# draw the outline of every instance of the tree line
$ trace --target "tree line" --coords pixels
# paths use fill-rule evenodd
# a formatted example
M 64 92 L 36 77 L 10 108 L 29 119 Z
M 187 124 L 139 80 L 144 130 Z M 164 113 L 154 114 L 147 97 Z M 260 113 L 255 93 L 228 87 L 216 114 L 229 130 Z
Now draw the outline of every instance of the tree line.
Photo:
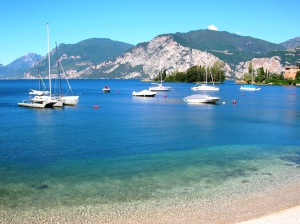
M 295 80 L 289 79 L 285 79 L 283 73 L 280 74 L 268 72 L 266 68 L 265 70 L 263 66 L 259 68 L 255 71 L 253 68 L 251 61 L 248 68 L 248 72 L 244 74 L 244 81 L 249 84 L 254 82 L 258 84 L 266 84 L 285 85 L 291 85 L 296 83 L 300 83 L 300 71 L 297 72 Z
M 170 75 L 166 76 L 166 70 L 164 69 L 160 71 L 158 77 L 154 79 L 157 81 L 161 79 L 161 77 L 166 82 L 183 82 L 190 83 L 201 82 L 205 82 L 206 80 L 206 73 L 207 75 L 207 81 L 210 82 L 223 83 L 225 80 L 225 74 L 224 63 L 220 61 L 216 61 L 211 67 L 199 66 L 196 65 L 191 67 L 185 72 L 173 71 Z

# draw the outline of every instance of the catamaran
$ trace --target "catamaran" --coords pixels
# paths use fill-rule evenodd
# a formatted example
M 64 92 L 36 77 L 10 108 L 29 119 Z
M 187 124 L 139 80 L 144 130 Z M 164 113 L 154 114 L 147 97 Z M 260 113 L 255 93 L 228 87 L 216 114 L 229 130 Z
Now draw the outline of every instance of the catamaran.
M 30 107 L 35 108 L 54 107 L 62 107 L 64 102 L 60 97 L 58 97 L 52 96 L 51 78 L 50 63 L 50 45 L 49 30 L 49 26 L 47 22 L 47 26 L 48 46 L 48 62 L 49 88 L 49 92 L 32 90 L 32 88 L 30 94 L 37 94 L 32 98 L 31 98 L 28 100 L 23 100 L 23 102 L 22 103 L 18 103 L 18 106 Z

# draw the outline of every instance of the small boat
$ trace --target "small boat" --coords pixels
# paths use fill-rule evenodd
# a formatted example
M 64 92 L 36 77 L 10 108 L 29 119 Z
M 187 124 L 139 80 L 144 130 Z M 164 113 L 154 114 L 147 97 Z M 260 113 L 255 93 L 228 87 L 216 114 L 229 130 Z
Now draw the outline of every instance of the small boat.
M 133 96 L 140 97 L 154 97 L 156 94 L 157 93 L 149 90 L 143 90 L 139 92 L 133 91 L 132 94 Z
M 152 83 L 152 84 L 149 88 L 150 91 L 170 91 L 171 89 L 171 87 L 169 86 L 163 86 L 162 83 L 162 75 L 160 75 L 161 77 L 161 82 L 159 83 Z
M 110 93 L 110 88 L 108 86 L 104 86 L 102 90 L 104 93 Z
M 187 103 L 194 104 L 202 103 L 211 104 L 217 103 L 221 98 L 219 97 L 212 96 L 201 94 L 196 94 L 188 96 L 184 98 L 183 97 L 183 101 Z
M 257 88 L 253 85 L 249 84 L 245 85 L 244 85 L 240 87 L 240 90 L 251 91 L 258 91 L 262 88 Z

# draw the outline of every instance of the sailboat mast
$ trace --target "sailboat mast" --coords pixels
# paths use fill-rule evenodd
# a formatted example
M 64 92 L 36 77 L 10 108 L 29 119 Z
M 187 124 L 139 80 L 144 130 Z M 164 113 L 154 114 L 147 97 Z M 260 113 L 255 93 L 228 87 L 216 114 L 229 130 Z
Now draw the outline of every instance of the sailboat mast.
M 60 65 L 57 51 L 57 42 L 56 44 L 56 51 L 57 65 L 58 67 L 57 68 L 59 81 L 60 87 L 60 96 L 62 96 L 62 84 L 60 74 L 60 68 L 59 63 Z
M 205 50 L 206 56 L 205 65 L 206 79 L 206 86 L 207 84 L 207 52 Z
M 48 48 L 48 69 L 49 81 L 49 85 L 50 97 L 52 93 L 51 91 L 52 87 L 51 89 L 51 77 L 50 62 L 50 44 L 49 29 L 49 25 L 47 22 L 47 32 Z

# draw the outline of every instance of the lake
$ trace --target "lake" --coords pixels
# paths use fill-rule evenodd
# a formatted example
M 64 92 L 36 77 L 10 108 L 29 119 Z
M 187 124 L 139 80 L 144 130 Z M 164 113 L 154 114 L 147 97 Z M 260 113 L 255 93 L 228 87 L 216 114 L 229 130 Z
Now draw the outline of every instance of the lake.
M 201 200 L 208 200 L 228 195 L 235 196 L 298 180 L 300 171 L 300 87 L 270 86 L 261 86 L 261 91 L 251 92 L 241 92 L 240 86 L 231 81 L 218 85 L 221 90 L 210 94 L 222 97 L 219 104 L 190 105 L 183 102 L 183 98 L 196 92 L 190 91 L 193 84 L 181 83 L 168 83 L 172 88 L 171 92 L 160 92 L 153 98 L 138 98 L 131 96 L 133 90 L 138 91 L 149 88 L 150 83 L 137 80 L 108 80 L 69 80 L 75 95 L 80 95 L 78 105 L 61 108 L 53 108 L 37 109 L 18 107 L 17 103 L 29 97 L 29 88 L 37 88 L 38 84 L 36 80 L 0 80 L 0 141 L 1 145 L 0 154 L 0 205 L 2 209 L 36 209 L 94 205 L 99 205 L 105 207 L 117 204 L 135 203 L 147 206 L 153 202 L 166 204 L 180 201 Z M 101 93 L 104 85 L 111 87 L 111 93 Z M 100 106 L 97 110 L 94 105 Z

